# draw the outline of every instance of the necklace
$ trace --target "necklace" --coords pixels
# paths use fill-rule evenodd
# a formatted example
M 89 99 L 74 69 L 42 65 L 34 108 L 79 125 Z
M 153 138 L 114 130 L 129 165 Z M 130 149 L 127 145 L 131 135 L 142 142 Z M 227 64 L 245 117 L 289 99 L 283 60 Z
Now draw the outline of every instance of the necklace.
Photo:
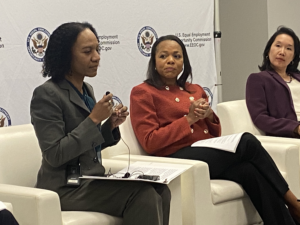
M 292 77 L 289 73 L 288 75 L 290 78 L 290 80 L 288 81 L 284 81 L 287 83 L 291 83 L 292 81 Z

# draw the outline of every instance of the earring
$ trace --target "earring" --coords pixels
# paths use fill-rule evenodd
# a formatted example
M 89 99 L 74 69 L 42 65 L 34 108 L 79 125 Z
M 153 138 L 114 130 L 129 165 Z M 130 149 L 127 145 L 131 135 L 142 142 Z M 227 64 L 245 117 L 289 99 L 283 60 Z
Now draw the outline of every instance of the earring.
M 156 71 L 156 66 L 155 69 Z
M 265 58 L 268 60 L 269 56 L 268 58 L 268 54 Z
M 290 65 L 293 65 L 294 63 L 295 62 L 291 61 Z

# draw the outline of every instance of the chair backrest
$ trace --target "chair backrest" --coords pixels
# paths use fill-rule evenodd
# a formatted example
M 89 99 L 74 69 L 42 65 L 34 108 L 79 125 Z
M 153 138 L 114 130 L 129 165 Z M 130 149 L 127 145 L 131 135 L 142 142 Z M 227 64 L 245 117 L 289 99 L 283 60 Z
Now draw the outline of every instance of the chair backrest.
M 126 145 L 127 144 L 129 148 L 130 149 L 130 154 L 135 155 L 148 155 L 143 149 L 137 139 L 133 130 L 131 122 L 129 115 L 126 120 L 123 124 L 121 124 L 119 128 L 120 128 L 121 136 L 124 141 L 124 143 L 121 139 L 120 141 L 117 145 L 107 148 L 106 149 L 102 151 L 102 157 L 105 158 L 110 158 L 117 155 L 128 154 L 129 152 L 129 151 Z
M 220 103 L 217 106 L 217 114 L 220 120 L 222 128 L 222 135 L 228 135 L 236 133 L 244 132 L 248 132 L 253 134 L 256 135 L 265 135 L 265 133 L 257 128 L 253 123 L 247 108 L 245 100 L 238 100 L 236 101 L 232 101 Z
M 29 124 L 15 126 L 5 127 L 0 128 L 0 183 L 5 184 L 10 184 L 22 186 L 32 187 L 35 185 L 37 178 L 37 174 L 41 164 L 42 155 L 38 143 L 33 126 Z

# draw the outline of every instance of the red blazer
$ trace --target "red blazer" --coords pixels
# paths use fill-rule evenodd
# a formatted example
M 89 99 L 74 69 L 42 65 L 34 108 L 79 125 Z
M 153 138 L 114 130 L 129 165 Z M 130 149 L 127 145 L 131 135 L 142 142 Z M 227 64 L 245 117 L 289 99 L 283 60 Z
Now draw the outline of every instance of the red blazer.
M 292 132 L 299 125 L 295 111 L 291 95 L 290 90 L 285 81 L 274 71 L 261 71 L 263 72 L 251 74 L 248 78 L 246 88 L 246 103 L 253 122 L 256 126 L 270 136 L 291 137 L 295 137 L 299 136 Z M 295 73 L 291 75 L 300 82 L 300 74 Z
M 184 147 L 189 146 L 193 143 L 199 140 L 220 136 L 221 132 L 221 129 L 218 117 L 214 114 L 214 123 L 211 123 L 208 118 L 200 120 L 196 123 L 190 126 L 185 116 L 189 113 L 190 99 L 188 98 L 192 97 L 196 100 L 200 98 L 207 98 L 205 91 L 198 85 L 186 83 L 187 90 L 191 91 L 191 94 L 183 90 L 180 90 L 177 85 L 169 86 L 169 91 L 164 88 L 160 90 L 145 83 L 142 83 L 132 89 L 130 99 L 130 113 L 132 125 L 136 136 L 138 140 L 146 152 L 152 155 L 161 156 L 166 156 L 174 153 Z

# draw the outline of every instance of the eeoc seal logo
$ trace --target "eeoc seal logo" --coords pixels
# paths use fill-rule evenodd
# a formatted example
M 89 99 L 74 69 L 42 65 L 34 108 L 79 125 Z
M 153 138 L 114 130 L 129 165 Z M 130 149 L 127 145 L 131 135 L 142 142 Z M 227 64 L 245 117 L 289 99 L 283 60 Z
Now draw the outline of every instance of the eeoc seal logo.
M 137 38 L 137 44 L 140 51 L 144 56 L 150 57 L 151 50 L 152 46 L 154 43 L 158 38 L 158 37 L 154 29 L 148 26 L 144 26 L 139 32 Z
M 203 87 L 204 91 L 205 91 L 208 98 L 209 105 L 212 106 L 213 102 L 213 95 L 210 89 L 206 87 Z
M 4 109 L 0 107 L 0 128 L 3 127 L 11 126 L 11 119 L 7 111 Z
M 48 42 L 50 35 L 50 34 L 46 29 L 39 27 L 34 29 L 30 32 L 30 33 L 27 38 L 27 49 L 31 57 L 35 60 L 39 62 L 43 62 L 43 60 L 47 46 L 48 46 Z

